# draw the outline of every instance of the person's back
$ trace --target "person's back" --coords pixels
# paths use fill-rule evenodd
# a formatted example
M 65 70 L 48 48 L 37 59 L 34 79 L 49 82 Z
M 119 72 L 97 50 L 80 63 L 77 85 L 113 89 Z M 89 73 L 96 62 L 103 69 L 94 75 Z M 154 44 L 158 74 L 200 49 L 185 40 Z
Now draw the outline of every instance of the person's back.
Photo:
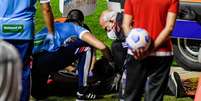
M 2 0 L 0 6 L 0 13 L 1 21 L 3 17 L 3 19 L 7 19 L 11 20 L 9 19 L 22 20 L 27 20 L 25 21 L 33 20 L 34 13 L 35 9 L 34 5 L 36 2 L 36 0 L 24 0 L 26 1 L 22 0 Z
M 51 52 L 56 51 L 60 48 L 59 47 L 65 46 L 66 48 L 67 46 L 77 48 L 84 45 L 86 43 L 83 41 L 81 41 L 82 34 L 89 31 L 71 22 L 67 22 L 65 23 L 55 23 L 55 28 L 54 45 L 55 45 L 53 49 L 51 46 L 51 44 L 45 41 L 41 41 L 47 36 L 47 28 L 43 28 L 40 32 L 36 33 L 34 40 L 34 45 L 33 52 L 34 54 L 38 52 L 44 51 L 45 50 Z M 75 42 L 76 39 L 76 44 Z M 73 44 L 71 43 L 74 42 Z
M 30 39 L 32 38 L 32 34 L 30 33 L 33 33 L 32 30 L 25 30 L 28 29 L 33 28 L 33 22 L 35 11 L 35 7 L 34 7 L 36 0 L 24 0 L 26 1 L 20 0 L 2 0 L 0 4 L 0 38 L 3 39 L 22 39 L 27 40 L 25 39 Z

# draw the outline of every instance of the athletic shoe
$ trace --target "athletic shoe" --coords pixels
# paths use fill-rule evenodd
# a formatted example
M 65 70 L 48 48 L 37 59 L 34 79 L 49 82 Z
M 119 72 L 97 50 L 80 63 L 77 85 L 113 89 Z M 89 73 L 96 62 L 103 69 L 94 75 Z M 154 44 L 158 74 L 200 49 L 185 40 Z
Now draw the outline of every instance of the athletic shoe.
M 185 93 L 185 91 L 182 83 L 179 75 L 177 72 L 172 72 L 169 78 L 168 87 L 172 94 L 177 97 L 183 97 Z
M 85 87 L 81 87 L 77 93 L 77 97 L 76 101 L 83 101 L 90 100 L 99 99 L 100 97 L 101 96 L 97 96 L 93 90 L 89 88 L 91 87 L 87 86 Z

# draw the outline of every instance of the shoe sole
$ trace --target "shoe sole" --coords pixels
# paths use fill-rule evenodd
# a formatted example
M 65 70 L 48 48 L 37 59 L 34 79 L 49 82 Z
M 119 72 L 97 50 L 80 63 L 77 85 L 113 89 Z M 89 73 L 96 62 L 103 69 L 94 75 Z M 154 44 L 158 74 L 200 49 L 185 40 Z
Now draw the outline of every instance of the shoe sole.
M 175 94 L 176 98 L 178 95 L 178 90 L 177 92 L 178 86 L 176 80 L 174 76 L 174 72 L 175 73 L 174 71 L 172 74 L 171 72 L 171 78 L 175 86 L 176 94 L 175 92 L 176 96 Z
M 171 76 L 174 76 L 170 78 L 172 78 L 174 83 L 175 83 L 176 87 L 176 97 L 181 97 L 185 95 L 185 91 L 183 87 L 183 85 L 180 78 L 179 74 L 177 72 L 173 72 Z

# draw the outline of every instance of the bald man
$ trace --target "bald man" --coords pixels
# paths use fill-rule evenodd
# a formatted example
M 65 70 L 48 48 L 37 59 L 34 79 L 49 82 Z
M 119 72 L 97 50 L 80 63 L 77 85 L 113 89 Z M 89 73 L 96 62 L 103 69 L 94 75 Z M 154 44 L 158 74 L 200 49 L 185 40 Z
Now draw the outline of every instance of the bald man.
M 125 39 L 121 25 L 122 23 L 123 16 L 122 15 L 124 14 L 110 10 L 105 10 L 107 11 L 103 11 L 99 19 L 99 23 L 104 30 L 106 31 L 107 35 L 108 38 L 112 40 L 113 40 L 111 48 L 113 57 L 114 57 L 115 67 L 117 67 L 116 70 L 116 72 L 121 72 L 123 67 L 123 65 L 127 52 L 127 48 L 124 48 L 124 43 Z

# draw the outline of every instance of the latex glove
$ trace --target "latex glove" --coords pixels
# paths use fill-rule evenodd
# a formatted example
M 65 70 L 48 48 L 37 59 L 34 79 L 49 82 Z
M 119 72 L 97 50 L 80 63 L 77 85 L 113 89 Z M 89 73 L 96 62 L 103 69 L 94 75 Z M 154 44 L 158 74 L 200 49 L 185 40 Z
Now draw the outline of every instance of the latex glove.
M 57 51 L 60 47 L 61 44 L 59 43 L 61 43 L 59 37 L 56 37 L 59 35 L 56 35 L 56 32 L 54 35 L 50 33 L 49 32 L 44 40 L 44 44 L 43 42 L 44 47 L 44 51 L 45 50 L 49 52 L 53 52 Z

